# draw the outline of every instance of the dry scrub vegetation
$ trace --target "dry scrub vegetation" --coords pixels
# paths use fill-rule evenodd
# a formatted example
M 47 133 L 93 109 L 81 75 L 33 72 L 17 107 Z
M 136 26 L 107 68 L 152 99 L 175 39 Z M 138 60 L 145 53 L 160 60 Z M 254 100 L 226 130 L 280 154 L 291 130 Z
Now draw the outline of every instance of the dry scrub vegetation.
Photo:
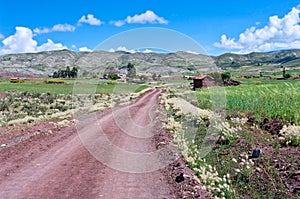
M 93 94 L 84 94 L 72 95 L 64 94 L 42 93 L 20 92 L 10 92 L 5 94 L 7 95 L 0 100 L 0 126 L 23 124 L 47 120 L 63 120 L 72 118 L 74 113 L 78 111 L 92 112 L 105 110 L 106 109 L 111 108 L 119 104 L 127 103 L 138 97 L 143 92 L 145 92 L 149 89 L 145 89 L 137 93 L 115 93 Z

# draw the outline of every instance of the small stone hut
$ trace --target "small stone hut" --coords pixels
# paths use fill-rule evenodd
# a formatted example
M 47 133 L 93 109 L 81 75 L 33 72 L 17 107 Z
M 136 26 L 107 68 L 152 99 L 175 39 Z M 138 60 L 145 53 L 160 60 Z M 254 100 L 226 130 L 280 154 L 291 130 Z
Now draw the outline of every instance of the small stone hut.
M 193 82 L 193 90 L 196 90 L 196 88 L 205 88 L 213 86 L 217 86 L 218 84 L 214 79 L 214 78 L 209 75 L 197 75 L 199 76 L 195 76 L 192 78 Z

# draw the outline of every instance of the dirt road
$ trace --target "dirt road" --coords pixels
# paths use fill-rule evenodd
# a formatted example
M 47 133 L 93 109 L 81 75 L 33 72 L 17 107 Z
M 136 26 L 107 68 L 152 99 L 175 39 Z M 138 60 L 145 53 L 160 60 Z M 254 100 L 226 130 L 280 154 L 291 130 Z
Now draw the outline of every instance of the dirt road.
M 202 190 L 194 178 L 191 170 L 185 166 L 176 149 L 171 143 L 169 135 L 161 127 L 164 117 L 158 109 L 158 97 L 162 90 L 156 89 L 149 92 L 130 105 L 80 118 L 79 125 L 58 129 L 45 124 L 44 128 L 52 129 L 52 135 L 43 134 L 43 129 L 39 129 L 41 133 L 35 136 L 30 136 L 23 140 L 0 149 L 0 198 L 112 198 L 181 198 L 185 197 L 192 198 L 206 198 L 206 194 Z M 11 143 L 16 132 L 9 135 L 0 135 L 0 141 Z M 176 177 L 184 173 L 184 180 L 176 182 Z M 33 130 L 30 128 L 22 128 L 18 133 Z

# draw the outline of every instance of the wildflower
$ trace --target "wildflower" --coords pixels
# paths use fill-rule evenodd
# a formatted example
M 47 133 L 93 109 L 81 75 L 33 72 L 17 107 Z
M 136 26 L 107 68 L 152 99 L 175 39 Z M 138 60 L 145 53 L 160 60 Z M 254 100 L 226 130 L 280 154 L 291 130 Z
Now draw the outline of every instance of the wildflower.
M 242 171 L 239 169 L 235 169 L 236 172 L 239 173 Z
M 227 179 L 230 179 L 230 174 L 228 172 L 226 175 Z

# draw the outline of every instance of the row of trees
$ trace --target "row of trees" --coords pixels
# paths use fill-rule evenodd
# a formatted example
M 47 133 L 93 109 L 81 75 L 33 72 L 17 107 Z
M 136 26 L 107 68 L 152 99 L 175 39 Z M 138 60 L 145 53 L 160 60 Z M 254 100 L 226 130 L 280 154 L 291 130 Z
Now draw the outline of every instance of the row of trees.
M 78 74 L 78 68 L 74 66 L 72 69 L 72 71 L 68 65 L 65 70 L 59 69 L 59 70 L 54 72 L 52 76 L 54 78 L 76 78 Z

